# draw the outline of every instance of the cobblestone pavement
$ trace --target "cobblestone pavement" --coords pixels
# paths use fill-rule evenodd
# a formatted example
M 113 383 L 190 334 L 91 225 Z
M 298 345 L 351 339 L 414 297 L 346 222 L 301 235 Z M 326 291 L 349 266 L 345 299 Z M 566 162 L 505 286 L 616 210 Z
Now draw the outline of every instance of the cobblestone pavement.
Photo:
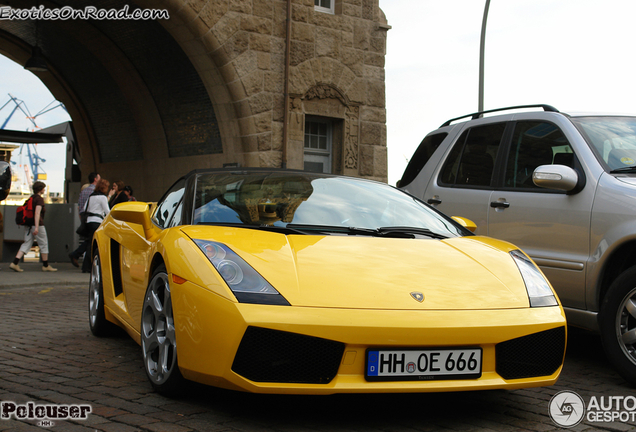
M 636 394 L 606 363 L 598 337 L 582 331 L 571 331 L 565 369 L 557 385 L 553 387 L 510 391 L 422 394 L 304 396 L 254 395 L 196 386 L 184 399 L 170 400 L 154 393 L 145 376 L 139 347 L 125 335 L 104 339 L 95 338 L 90 333 L 87 322 L 87 286 L 48 285 L 38 287 L 18 286 L 0 288 L 0 400 L 24 404 L 90 404 L 93 410 L 86 420 L 55 421 L 45 428 L 52 431 L 100 431 L 117 432 L 140 431 L 282 431 L 435 431 L 439 430 L 484 431 L 546 431 L 559 429 L 548 416 L 549 400 L 561 390 L 577 391 L 587 404 L 591 397 L 597 397 L 627 396 Z M 610 430 L 636 430 L 636 421 L 607 423 L 585 421 L 572 429 L 577 431 Z M 36 420 L 12 420 L 0 420 L 0 431 L 27 431 L 44 429 Z

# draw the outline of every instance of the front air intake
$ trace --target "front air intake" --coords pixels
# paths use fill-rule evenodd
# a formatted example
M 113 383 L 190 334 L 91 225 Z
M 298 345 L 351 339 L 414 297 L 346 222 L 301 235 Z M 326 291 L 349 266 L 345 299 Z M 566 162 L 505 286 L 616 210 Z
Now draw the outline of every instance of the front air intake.
M 515 379 L 548 376 L 554 374 L 562 364 L 565 350 L 565 326 L 552 329 L 503 342 L 496 345 L 496 372 L 504 379 Z
M 327 384 L 334 378 L 337 373 L 343 354 L 345 345 L 335 341 L 293 333 L 256 327 L 248 327 L 237 351 L 232 367 L 234 372 L 250 380 L 257 382 L 320 384 Z

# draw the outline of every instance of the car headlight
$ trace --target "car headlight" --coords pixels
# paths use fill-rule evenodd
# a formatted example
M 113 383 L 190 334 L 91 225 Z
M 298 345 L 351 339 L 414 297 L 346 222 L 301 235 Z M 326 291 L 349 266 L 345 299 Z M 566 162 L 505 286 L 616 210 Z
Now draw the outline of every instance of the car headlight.
M 554 306 L 559 304 L 549 284 L 543 275 L 532 261 L 523 253 L 519 250 L 514 250 L 509 253 L 516 263 L 519 269 L 525 284 L 529 298 L 531 307 Z
M 215 268 L 232 291 L 239 302 L 244 303 L 264 304 L 273 305 L 290 305 L 285 298 L 266 280 L 253 268 L 226 245 L 221 243 L 205 240 L 193 239 Z

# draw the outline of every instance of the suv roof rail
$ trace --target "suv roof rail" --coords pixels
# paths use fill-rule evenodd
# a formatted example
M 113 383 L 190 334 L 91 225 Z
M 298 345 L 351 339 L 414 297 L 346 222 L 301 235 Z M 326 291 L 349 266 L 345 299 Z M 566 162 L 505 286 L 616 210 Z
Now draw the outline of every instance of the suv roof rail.
M 544 111 L 549 112 L 560 112 L 556 108 L 550 105 L 544 104 L 537 104 L 533 105 L 524 105 L 507 107 L 477 112 L 470 114 L 451 119 L 447 121 L 439 127 L 449 126 L 452 122 L 469 117 L 473 120 L 481 118 L 483 114 L 502 111 L 518 109 L 533 108 L 543 108 Z

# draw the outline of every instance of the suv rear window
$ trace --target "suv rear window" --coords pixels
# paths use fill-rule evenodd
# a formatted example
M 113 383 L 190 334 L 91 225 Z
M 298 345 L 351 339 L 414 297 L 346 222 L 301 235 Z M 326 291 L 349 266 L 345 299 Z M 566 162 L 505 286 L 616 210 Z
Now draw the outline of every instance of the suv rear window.
M 410 160 L 403 174 L 402 178 L 398 183 L 399 187 L 404 187 L 411 183 L 417 176 L 426 163 L 448 134 L 446 133 L 438 133 L 440 134 L 427 135 L 421 143 Z
M 455 144 L 442 170 L 440 180 L 442 184 L 471 187 L 480 186 L 490 186 L 492 179 L 494 164 L 505 129 L 506 123 L 496 123 L 472 128 L 465 130 Z

